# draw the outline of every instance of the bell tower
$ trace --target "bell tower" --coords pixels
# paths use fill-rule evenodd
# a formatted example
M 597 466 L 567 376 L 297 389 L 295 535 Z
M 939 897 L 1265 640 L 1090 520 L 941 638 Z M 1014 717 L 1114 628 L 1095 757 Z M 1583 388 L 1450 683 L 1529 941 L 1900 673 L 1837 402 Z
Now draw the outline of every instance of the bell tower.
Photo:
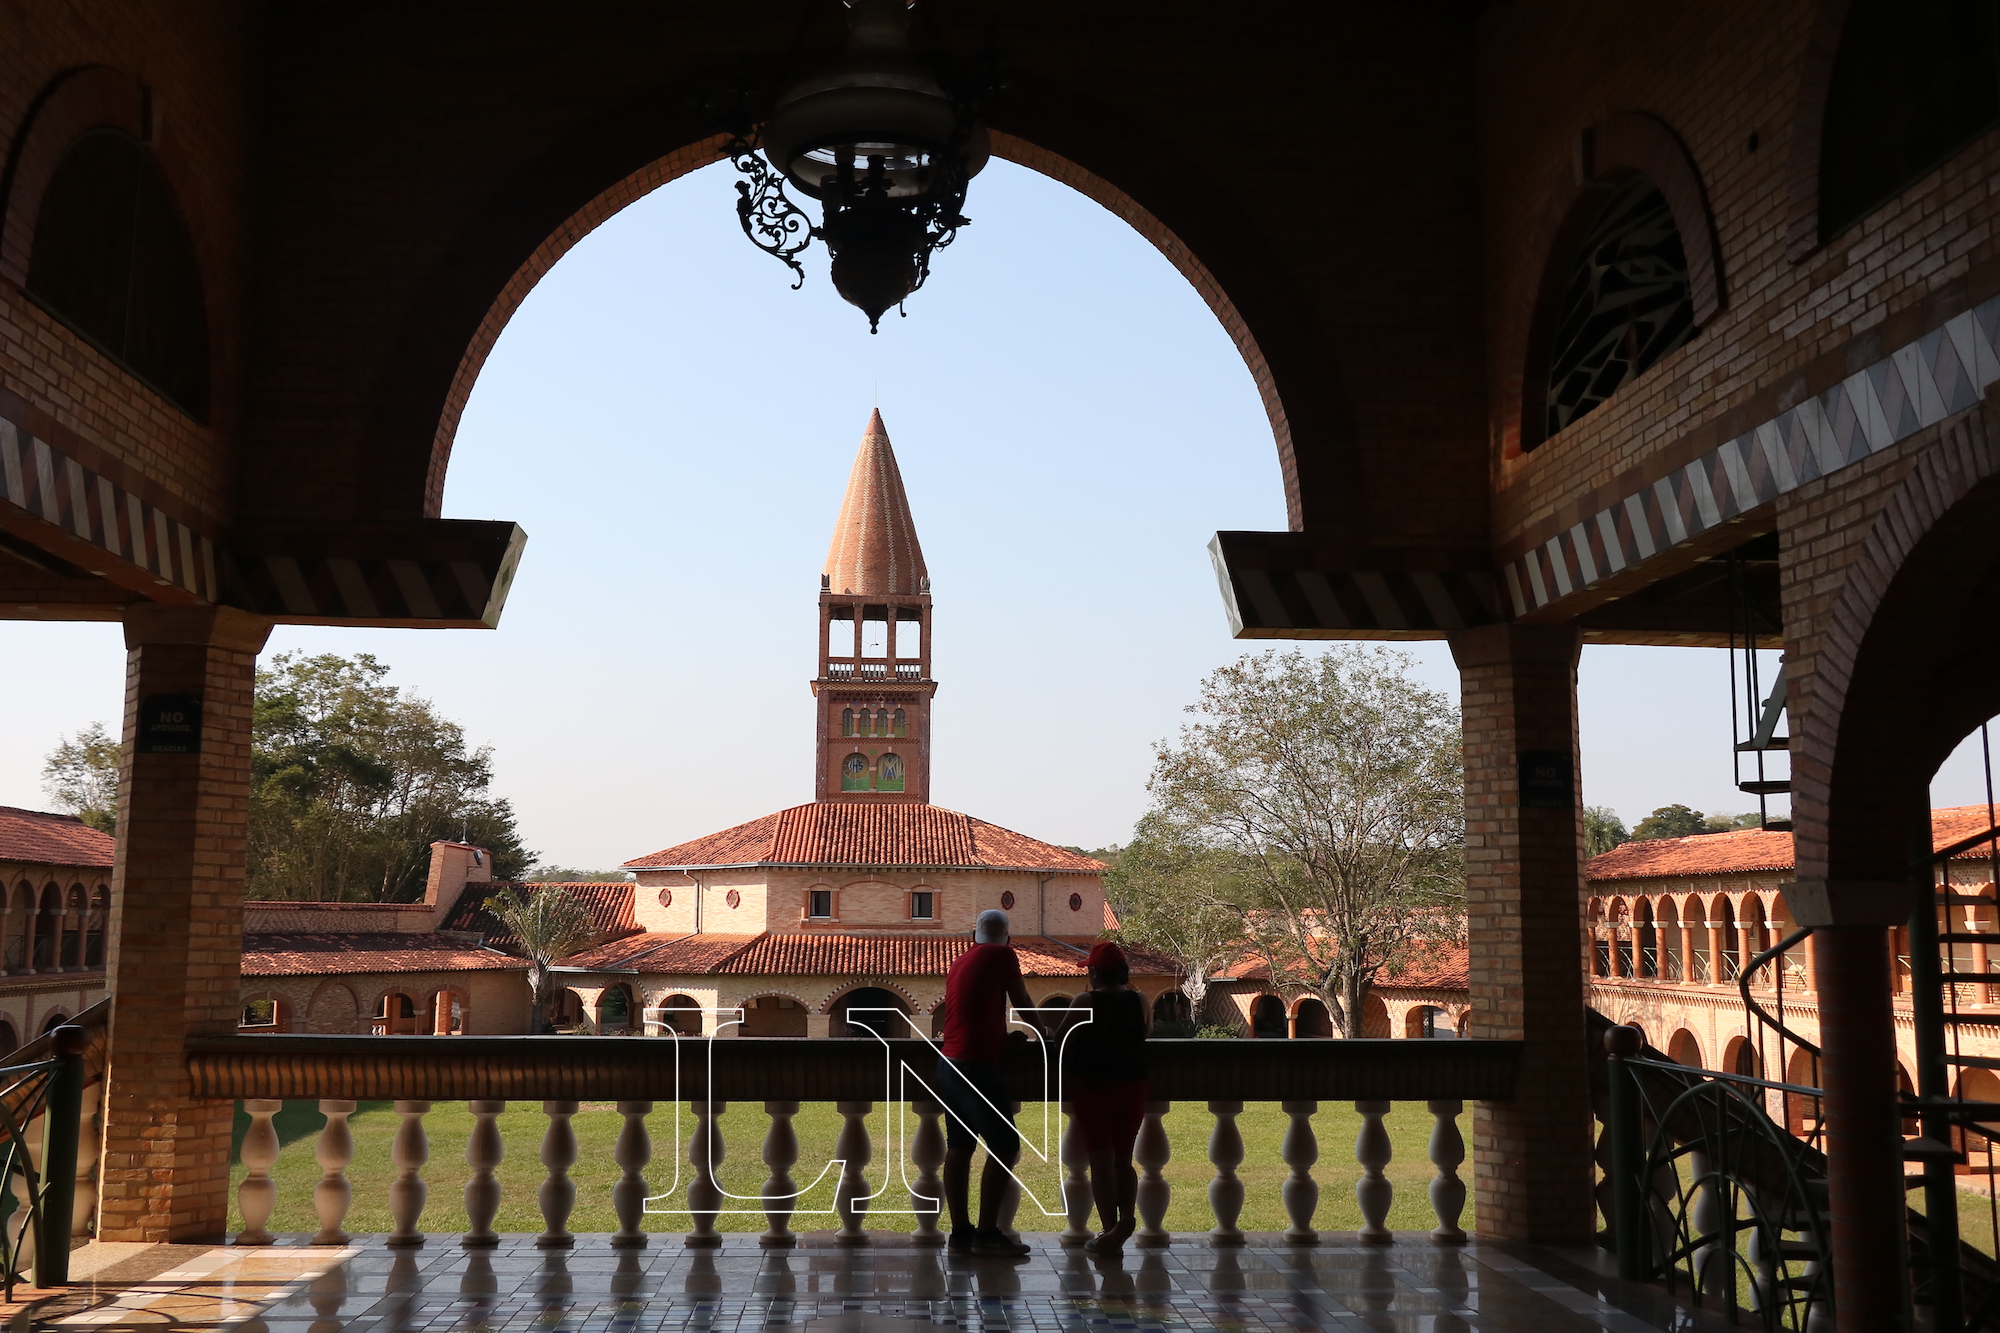
M 820 663 L 812 688 L 817 699 L 816 800 L 873 803 L 929 803 L 930 709 L 936 686 L 930 675 L 932 603 L 928 578 L 900 473 L 879 410 L 872 414 L 857 453 L 822 575 L 819 599 Z

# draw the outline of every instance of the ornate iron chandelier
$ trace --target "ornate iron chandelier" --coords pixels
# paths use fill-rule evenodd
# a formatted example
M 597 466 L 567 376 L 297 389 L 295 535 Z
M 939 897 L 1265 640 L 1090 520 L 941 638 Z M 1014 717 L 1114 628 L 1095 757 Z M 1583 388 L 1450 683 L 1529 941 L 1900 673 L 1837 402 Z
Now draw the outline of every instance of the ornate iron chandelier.
M 934 252 L 949 245 L 968 220 L 962 212 L 969 181 L 989 160 L 989 139 L 978 112 L 997 83 L 990 66 L 941 72 L 914 54 L 909 45 L 910 0 L 846 0 L 850 13 L 849 45 L 833 63 L 784 92 L 758 132 L 737 134 L 725 151 L 746 180 L 737 182 L 739 220 L 748 239 L 795 271 L 799 288 L 806 277 L 797 257 L 817 238 L 828 247 L 832 282 L 840 295 L 868 315 L 873 334 L 882 315 L 925 284 Z M 816 226 L 785 191 L 787 184 L 822 205 L 822 222 Z

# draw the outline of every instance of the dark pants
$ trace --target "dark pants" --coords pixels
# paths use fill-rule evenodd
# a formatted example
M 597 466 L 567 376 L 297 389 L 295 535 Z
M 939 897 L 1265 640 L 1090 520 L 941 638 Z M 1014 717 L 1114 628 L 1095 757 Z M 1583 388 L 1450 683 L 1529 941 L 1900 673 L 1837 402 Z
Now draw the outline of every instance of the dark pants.
M 947 1147 L 971 1149 L 982 1138 L 990 1156 L 1011 1166 L 1019 1157 L 1020 1142 L 1010 1109 L 1011 1100 L 1001 1065 L 957 1061 L 939 1056 L 934 1083 L 939 1100 L 946 1113 Z

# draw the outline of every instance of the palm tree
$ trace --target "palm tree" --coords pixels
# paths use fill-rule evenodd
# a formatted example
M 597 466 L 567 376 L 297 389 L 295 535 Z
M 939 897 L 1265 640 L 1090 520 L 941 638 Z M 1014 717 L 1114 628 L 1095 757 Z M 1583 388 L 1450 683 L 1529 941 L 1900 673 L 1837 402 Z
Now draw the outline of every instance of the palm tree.
M 519 941 L 519 952 L 531 962 L 531 1033 L 547 1032 L 547 1005 L 551 965 L 589 945 L 594 933 L 586 907 L 578 896 L 552 886 L 539 886 L 525 893 L 512 886 L 489 898 L 485 908 Z

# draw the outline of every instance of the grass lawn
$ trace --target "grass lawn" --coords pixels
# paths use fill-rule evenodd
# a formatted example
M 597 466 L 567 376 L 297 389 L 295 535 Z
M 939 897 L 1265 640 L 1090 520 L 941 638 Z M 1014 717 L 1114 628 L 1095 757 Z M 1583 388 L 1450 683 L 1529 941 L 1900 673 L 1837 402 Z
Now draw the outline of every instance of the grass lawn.
M 1247 1230 L 1282 1230 L 1288 1225 L 1279 1190 L 1288 1172 L 1279 1154 L 1288 1119 L 1276 1103 L 1248 1103 L 1238 1119 L 1246 1150 L 1238 1173 L 1247 1186 L 1240 1226 Z M 1165 1172 L 1174 1192 L 1166 1224 L 1174 1232 L 1207 1231 L 1213 1224 L 1205 1190 L 1214 1173 L 1206 1154 L 1214 1119 L 1202 1103 L 1178 1103 L 1166 1117 L 1173 1157 Z M 387 1102 L 366 1102 L 350 1120 L 357 1150 L 348 1174 L 354 1199 L 345 1226 L 358 1233 L 389 1231 L 390 1145 L 400 1121 Z M 466 1229 L 462 1197 L 469 1171 L 464 1155 L 473 1121 L 464 1103 L 438 1103 L 424 1121 L 430 1144 L 424 1230 L 442 1234 Z M 538 1155 L 547 1120 L 537 1102 L 514 1102 L 499 1120 L 505 1145 L 499 1232 L 538 1232 L 544 1228 L 535 1197 L 545 1174 Z M 274 1172 L 279 1197 L 270 1228 L 280 1232 L 316 1231 L 311 1192 L 321 1173 L 312 1156 L 323 1119 L 314 1101 L 288 1102 L 275 1121 L 284 1147 Z M 622 1121 L 610 1103 L 586 1103 L 574 1120 L 580 1155 L 571 1173 L 579 1188 L 572 1232 L 615 1231 L 610 1193 L 619 1173 L 611 1155 Z M 1396 1193 L 1388 1225 L 1397 1230 L 1429 1230 L 1436 1224 L 1426 1193 L 1433 1171 L 1425 1155 L 1433 1120 L 1421 1103 L 1399 1103 L 1386 1119 L 1395 1155 L 1387 1173 Z M 1322 1150 L 1313 1174 L 1323 1190 L 1314 1225 L 1325 1232 L 1358 1228 L 1353 1147 L 1361 1122 L 1351 1103 L 1324 1103 L 1313 1123 Z M 719 1173 L 724 1190 L 756 1196 L 768 1174 L 759 1157 L 769 1120 L 758 1103 L 732 1104 L 719 1121 L 727 1151 Z M 832 1156 L 842 1120 L 830 1103 L 806 1103 L 794 1121 L 802 1150 L 792 1176 L 803 1188 Z M 909 1209 L 907 1190 L 898 1163 L 887 1160 L 886 1114 L 880 1102 L 868 1121 L 876 1158 L 866 1173 L 876 1188 L 889 1185 L 879 1207 Z M 674 1106 L 660 1102 L 648 1122 L 655 1154 L 644 1176 L 653 1190 L 665 1194 L 674 1182 Z M 800 1201 L 795 1231 L 831 1229 L 835 1169 Z M 1023 1151 L 1022 1179 L 1052 1209 L 1060 1211 L 1059 1168 Z M 766 1224 L 754 1197 L 731 1205 L 748 1211 L 717 1219 L 724 1231 L 762 1231 Z M 1016 1223 L 1023 1230 L 1063 1230 L 1065 1219 L 1045 1216 L 1025 1198 Z M 871 1212 L 869 1229 L 912 1231 L 915 1219 L 905 1213 Z M 1041 1142 L 1042 1104 L 1030 1103 L 1018 1119 L 1027 1144 Z M 672 1233 L 686 1230 L 685 1215 L 649 1215 L 646 1229 Z M 682 1157 L 678 1197 L 653 1204 L 684 1206 L 689 1168 Z M 680 1134 L 685 1145 L 694 1121 L 683 1107 Z M 249 1121 L 238 1106 L 236 1148 Z M 233 1155 L 235 1181 L 244 1178 L 239 1152 Z M 1063 1118 L 1051 1113 L 1051 1136 L 1059 1134 Z M 1470 1110 L 1458 1123 L 1469 1138 Z M 241 1226 L 232 1199 L 232 1231 Z M 1469 1161 L 1460 1175 L 1470 1183 Z M 1473 1215 L 1469 1201 L 1461 1226 Z

